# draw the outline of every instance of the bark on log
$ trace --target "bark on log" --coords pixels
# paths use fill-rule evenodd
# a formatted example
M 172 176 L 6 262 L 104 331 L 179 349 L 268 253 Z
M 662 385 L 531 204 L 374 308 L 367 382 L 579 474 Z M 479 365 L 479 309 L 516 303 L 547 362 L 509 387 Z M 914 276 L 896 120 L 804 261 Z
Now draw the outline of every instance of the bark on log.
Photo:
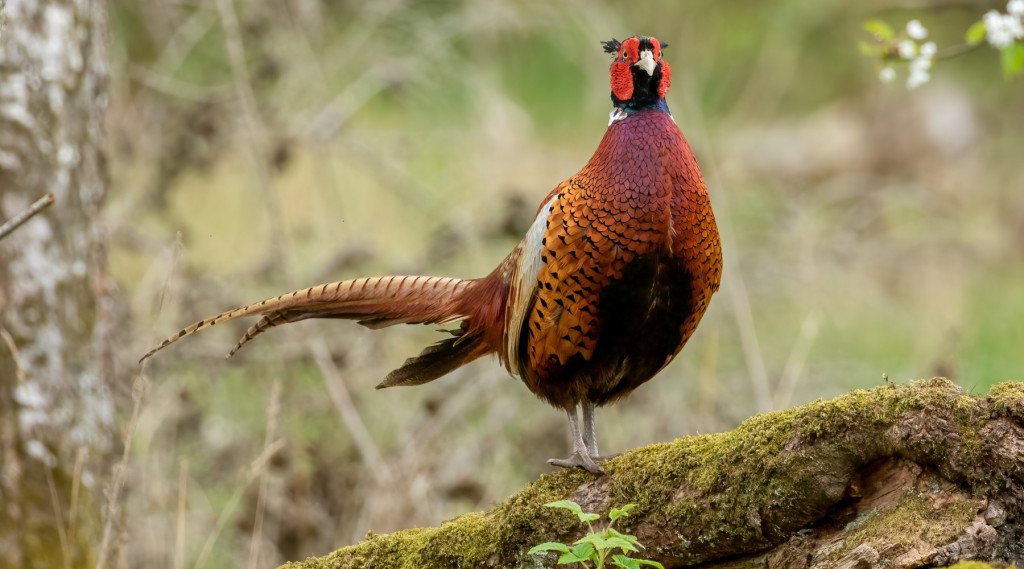
M 487 512 L 466 514 L 435 528 L 410 529 L 387 535 L 368 534 L 366 541 L 319 558 L 287 564 L 284 569 L 358 568 L 554 567 L 554 553 L 527 555 L 529 547 L 547 541 L 571 542 L 583 535 L 577 520 L 568 512 L 543 507 L 544 503 L 569 497 L 591 512 L 606 513 L 612 505 L 638 504 L 622 526 L 647 546 L 642 556 L 662 562 L 667 567 L 787 567 L 858 568 L 880 566 L 903 568 L 944 566 L 970 559 L 1024 565 L 1024 384 L 1011 382 L 994 386 L 987 397 L 970 396 L 946 379 L 938 378 L 898 386 L 888 385 L 753 418 L 728 433 L 694 436 L 631 451 L 606 464 L 606 475 L 596 476 L 577 470 L 546 475 Z

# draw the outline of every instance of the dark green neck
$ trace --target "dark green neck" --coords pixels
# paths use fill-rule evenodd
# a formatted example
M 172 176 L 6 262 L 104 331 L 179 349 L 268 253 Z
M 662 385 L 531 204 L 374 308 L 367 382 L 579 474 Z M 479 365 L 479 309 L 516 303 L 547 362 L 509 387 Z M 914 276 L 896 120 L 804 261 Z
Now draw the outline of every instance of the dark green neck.
M 621 108 L 628 113 L 649 109 L 659 110 L 666 113 L 670 113 L 664 98 L 658 97 L 657 91 L 662 78 L 660 66 L 655 69 L 653 75 L 649 75 L 640 68 L 632 68 L 634 90 L 632 97 L 627 100 L 620 100 L 612 93 L 611 97 L 614 107 Z

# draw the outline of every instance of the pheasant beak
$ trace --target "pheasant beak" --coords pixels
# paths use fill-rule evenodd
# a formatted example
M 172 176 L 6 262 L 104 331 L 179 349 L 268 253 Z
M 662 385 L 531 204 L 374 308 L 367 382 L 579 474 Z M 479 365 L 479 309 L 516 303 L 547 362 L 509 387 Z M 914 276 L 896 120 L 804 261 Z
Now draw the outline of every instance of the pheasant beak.
M 648 73 L 648 75 L 653 75 L 656 65 L 653 55 L 652 50 L 645 50 L 640 52 L 640 59 L 634 64 Z

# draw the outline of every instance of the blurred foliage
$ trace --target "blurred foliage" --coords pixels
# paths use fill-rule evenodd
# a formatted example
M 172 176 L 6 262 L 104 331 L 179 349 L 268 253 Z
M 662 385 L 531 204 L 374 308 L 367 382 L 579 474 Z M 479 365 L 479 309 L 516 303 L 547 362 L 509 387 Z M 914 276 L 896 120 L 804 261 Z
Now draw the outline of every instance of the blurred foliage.
M 748 415 L 880 383 L 883 372 L 898 380 L 945 374 L 974 392 L 1022 375 L 1024 335 L 1024 192 L 1022 83 L 1005 83 L 991 54 L 969 53 L 944 63 L 930 83 L 913 92 L 878 84 L 876 63 L 860 56 L 861 22 L 882 17 L 896 23 L 927 15 L 930 37 L 954 43 L 986 7 L 970 1 L 929 12 L 926 5 L 816 0 L 653 3 L 491 1 L 370 2 L 305 0 L 170 2 L 116 0 L 110 4 L 112 73 L 109 136 L 113 183 L 108 208 L 111 262 L 131 323 L 123 339 L 124 369 L 166 334 L 203 317 L 300 286 L 371 274 L 485 275 L 515 245 L 545 193 L 585 164 L 607 125 L 607 59 L 598 41 L 640 33 L 666 40 L 674 74 L 669 104 L 700 159 L 724 237 L 727 273 L 703 324 L 675 363 L 625 402 L 599 411 L 598 428 L 606 453 L 694 433 L 729 429 Z M 543 460 L 566 451 L 562 413 L 542 405 L 493 361 L 480 361 L 425 387 L 374 392 L 373 384 L 437 336 L 426 327 L 369 331 L 347 322 L 302 322 L 271 331 L 226 362 L 222 359 L 249 322 L 204 332 L 161 353 L 147 369 L 154 386 L 135 438 L 122 559 L 128 565 L 238 566 L 247 558 L 257 567 L 324 553 L 374 532 L 426 525 L 491 504 L 548 469 Z M 256 461 L 262 450 L 280 437 L 286 446 L 267 461 Z M 274 380 L 284 385 L 278 402 L 269 401 Z

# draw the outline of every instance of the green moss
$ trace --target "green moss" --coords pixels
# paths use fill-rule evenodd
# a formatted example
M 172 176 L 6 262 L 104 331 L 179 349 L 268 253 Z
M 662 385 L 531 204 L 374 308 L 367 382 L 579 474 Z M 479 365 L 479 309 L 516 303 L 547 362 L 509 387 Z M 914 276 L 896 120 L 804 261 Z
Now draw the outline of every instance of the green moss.
M 991 387 L 989 393 L 989 397 L 992 402 L 992 408 L 996 415 L 1012 417 L 1019 419 L 1024 419 L 1024 383 L 1009 381 Z
M 545 475 L 502 504 L 487 512 L 467 514 L 444 523 L 438 528 L 419 528 L 382 535 L 370 533 L 362 543 L 338 550 L 324 557 L 286 565 L 285 567 L 311 569 L 371 567 L 382 569 L 409 569 L 427 567 L 465 568 L 473 567 L 495 554 L 513 557 L 521 553 L 523 543 L 540 543 L 547 540 L 547 536 L 557 536 L 562 539 L 579 532 L 579 525 L 575 518 L 544 507 L 545 503 L 565 498 L 575 489 L 593 477 L 590 473 L 574 470 Z
M 953 409 L 956 416 L 972 417 L 977 409 L 977 400 L 962 393 L 953 383 L 939 377 L 902 386 L 889 385 L 869 390 L 858 390 L 830 401 L 817 401 L 799 408 L 751 417 L 732 432 L 690 437 L 628 453 L 606 465 L 612 477 L 612 503 L 637 502 L 638 512 L 654 516 L 653 522 L 678 527 L 680 543 L 700 543 L 707 550 L 767 542 L 760 521 L 763 512 L 785 512 L 806 498 L 806 479 L 827 473 L 836 464 L 832 459 L 857 454 L 865 445 L 876 444 L 870 435 L 895 423 L 901 413 L 911 410 Z M 818 445 L 811 454 L 799 451 L 827 434 L 831 445 Z M 713 496 L 713 501 L 700 497 Z M 861 436 L 845 436 L 857 432 Z
M 525 543 L 532 544 L 548 541 L 552 538 L 565 539 L 580 533 L 579 523 L 574 517 L 566 515 L 564 511 L 545 508 L 544 504 L 566 498 L 576 489 L 583 484 L 594 479 L 594 475 L 578 470 L 569 470 L 541 476 L 538 481 L 527 485 L 523 490 L 491 511 L 497 532 L 500 550 L 511 554 Z
M 884 511 L 871 513 L 862 520 L 858 518 L 860 528 L 846 539 L 842 546 L 830 556 L 834 561 L 862 544 L 874 545 L 885 544 L 896 546 L 896 551 L 886 553 L 890 557 L 898 555 L 923 542 L 933 546 L 944 545 L 956 540 L 973 521 L 978 507 L 976 503 L 968 499 L 955 500 L 938 506 L 927 495 L 914 490 L 908 490 L 896 505 Z

